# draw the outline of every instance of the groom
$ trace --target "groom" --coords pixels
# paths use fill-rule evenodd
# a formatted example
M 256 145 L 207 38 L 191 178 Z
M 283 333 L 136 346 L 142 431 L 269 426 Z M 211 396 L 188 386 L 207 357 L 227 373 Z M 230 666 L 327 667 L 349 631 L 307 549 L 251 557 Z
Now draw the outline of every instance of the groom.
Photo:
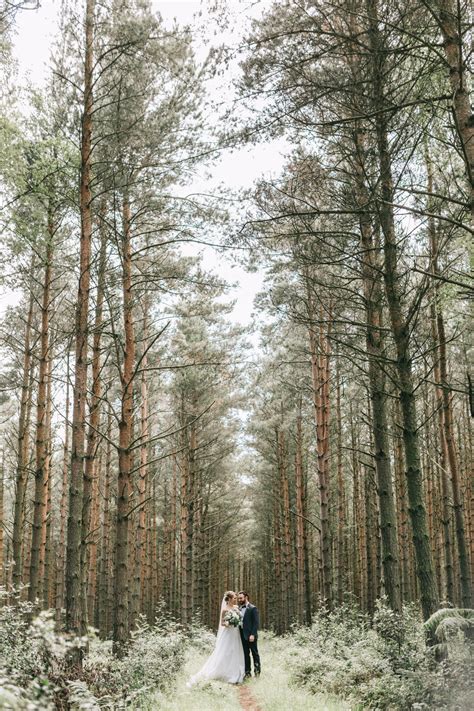
M 254 674 L 258 676 L 261 670 L 260 659 L 257 646 L 259 619 L 258 609 L 249 602 L 249 594 L 243 590 L 238 593 L 238 600 L 241 617 L 241 623 L 240 632 L 244 652 L 245 664 L 245 678 L 251 678 L 251 668 L 250 653 L 252 654 L 254 670 Z

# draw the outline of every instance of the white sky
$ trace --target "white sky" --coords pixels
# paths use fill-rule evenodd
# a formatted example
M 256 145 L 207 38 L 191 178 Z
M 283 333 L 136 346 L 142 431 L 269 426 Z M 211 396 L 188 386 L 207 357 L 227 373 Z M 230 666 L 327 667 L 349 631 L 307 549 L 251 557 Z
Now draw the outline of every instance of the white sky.
M 189 192 L 219 192 L 219 185 L 224 184 L 232 189 L 248 188 L 261 175 L 278 174 L 283 166 L 287 145 L 283 140 L 276 143 L 244 148 L 232 152 L 224 150 L 213 166 L 202 171 L 189 187 Z M 20 82 L 28 80 L 40 86 L 48 75 L 49 50 L 57 28 L 57 15 L 61 0 L 40 0 L 40 9 L 19 12 L 16 25 L 17 30 L 14 46 L 14 54 L 19 64 Z M 243 324 L 250 323 L 254 296 L 262 285 L 263 277 L 262 273 L 248 273 L 241 267 L 211 248 L 199 249 L 204 256 L 205 264 L 229 282 L 239 282 L 232 297 L 237 299 L 232 318 Z M 172 2 L 162 2 L 154 0 L 153 4 L 166 22 L 172 22 L 174 18 L 181 24 L 193 24 L 196 29 L 197 54 L 206 52 L 202 28 L 206 28 L 211 39 L 215 31 L 207 17 L 193 18 L 202 9 L 205 16 L 207 12 L 200 1 L 176 0 Z M 263 6 L 268 6 L 268 0 L 259 3 L 239 0 L 229 0 L 228 5 L 229 16 L 238 16 L 238 28 L 243 29 L 245 16 L 257 16 Z M 216 41 L 232 43 L 239 40 L 234 26 L 227 31 L 219 29 Z M 10 303 L 15 301 L 15 294 L 0 294 L 0 312 Z M 197 250 L 190 245 L 185 251 Z

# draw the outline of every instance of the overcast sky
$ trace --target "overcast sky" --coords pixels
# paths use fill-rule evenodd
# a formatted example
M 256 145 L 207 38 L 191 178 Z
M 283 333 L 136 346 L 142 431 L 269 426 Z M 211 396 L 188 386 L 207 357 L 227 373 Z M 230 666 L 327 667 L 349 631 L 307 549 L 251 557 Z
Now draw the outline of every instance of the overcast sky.
M 250 187 L 255 180 L 263 174 L 267 176 L 278 174 L 283 166 L 286 147 L 284 140 L 272 144 L 243 148 L 235 152 L 223 151 L 214 165 L 205 169 L 195 177 L 189 187 L 189 192 L 219 193 L 219 185 L 224 184 L 234 190 Z M 40 87 L 49 73 L 49 52 L 52 41 L 57 31 L 57 15 L 61 0 L 41 0 L 39 9 L 19 12 L 17 22 L 17 30 L 14 46 L 14 54 L 18 62 L 21 82 L 28 80 Z M 254 296 L 261 287 L 263 274 L 248 272 L 211 248 L 199 249 L 204 257 L 206 265 L 228 281 L 238 283 L 233 296 L 237 301 L 232 318 L 241 323 L 246 324 L 250 323 Z M 207 52 L 202 39 L 206 29 L 211 41 L 215 28 L 206 16 L 206 11 L 201 1 L 175 0 L 171 3 L 154 0 L 153 4 L 167 23 L 176 18 L 178 23 L 194 26 L 198 53 L 203 55 Z M 245 17 L 258 15 L 262 7 L 269 5 L 269 1 L 247 3 L 240 0 L 228 0 L 229 16 L 238 14 L 239 20 L 237 25 L 242 32 L 245 25 Z M 235 25 L 226 32 L 219 28 L 218 41 L 231 43 L 239 40 Z M 15 295 L 5 294 L 0 296 L 0 309 L 15 300 Z M 197 16 L 200 10 L 204 12 L 204 18 Z M 198 248 L 188 247 L 187 252 Z

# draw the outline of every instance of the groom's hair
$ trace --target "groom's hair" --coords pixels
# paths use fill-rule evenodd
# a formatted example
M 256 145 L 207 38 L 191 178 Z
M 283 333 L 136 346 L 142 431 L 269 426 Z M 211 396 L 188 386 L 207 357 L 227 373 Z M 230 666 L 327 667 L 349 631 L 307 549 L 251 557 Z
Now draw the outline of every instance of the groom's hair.
M 245 591 L 239 591 L 238 595 L 243 595 L 247 598 L 249 598 L 249 594 Z

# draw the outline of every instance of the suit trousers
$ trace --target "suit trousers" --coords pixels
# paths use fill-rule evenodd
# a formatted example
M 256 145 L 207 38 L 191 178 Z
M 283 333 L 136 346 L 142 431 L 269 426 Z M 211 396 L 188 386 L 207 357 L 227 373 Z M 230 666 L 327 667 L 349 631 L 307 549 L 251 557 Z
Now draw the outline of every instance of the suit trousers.
M 261 670 L 260 658 L 257 645 L 257 640 L 254 640 L 254 642 L 250 642 L 241 635 L 244 653 L 245 665 L 245 674 L 250 676 L 251 672 L 251 661 L 250 654 L 253 660 L 254 673 L 259 674 Z

